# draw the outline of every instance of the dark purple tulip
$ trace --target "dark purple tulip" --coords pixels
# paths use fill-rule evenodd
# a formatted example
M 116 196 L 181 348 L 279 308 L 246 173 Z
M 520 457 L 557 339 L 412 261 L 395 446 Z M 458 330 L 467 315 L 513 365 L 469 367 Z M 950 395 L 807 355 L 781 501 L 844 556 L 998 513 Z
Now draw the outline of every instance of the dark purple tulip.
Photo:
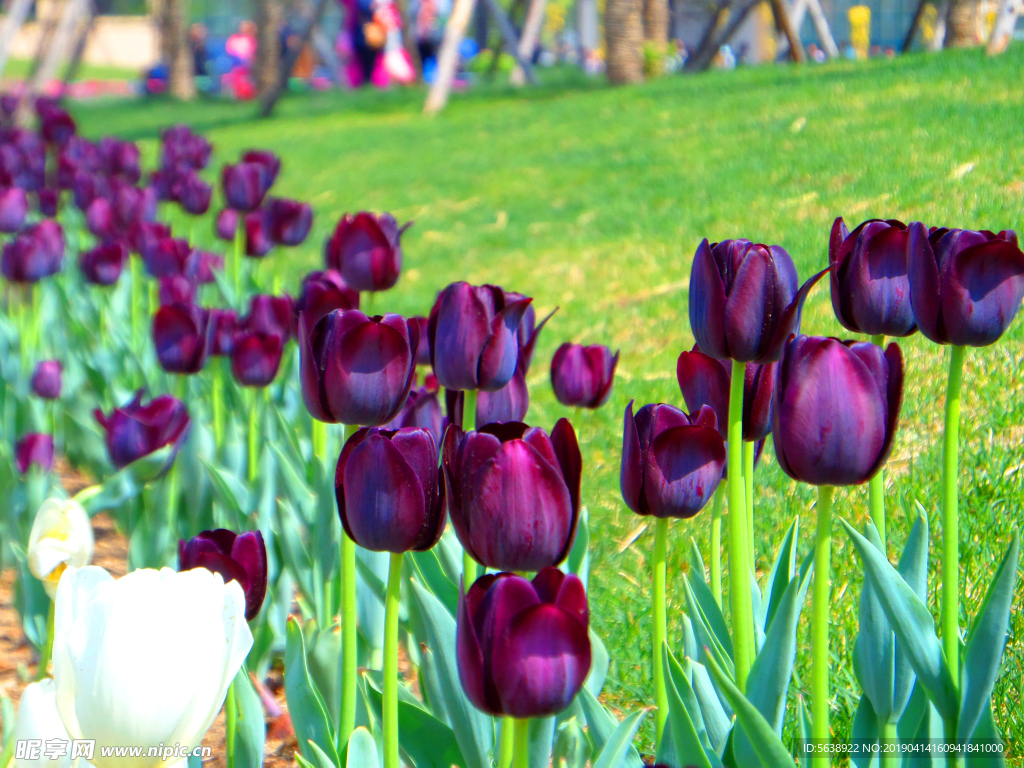
M 270 240 L 274 243 L 287 246 L 296 246 L 302 243 L 308 235 L 312 224 L 312 207 L 307 203 L 301 203 L 294 200 L 279 198 L 269 199 L 266 208 L 267 227 Z
M 86 212 L 94 200 L 100 197 L 105 197 L 109 192 L 109 185 L 106 179 L 93 172 L 79 172 L 75 174 L 72 187 L 75 204 L 81 211 Z
M 167 237 L 162 239 L 149 254 L 143 253 L 142 257 L 149 275 L 158 278 L 175 275 L 188 275 L 193 265 L 194 252 L 187 240 Z
M 160 306 L 177 304 L 190 305 L 194 304 L 196 288 L 196 282 L 188 277 L 181 275 L 173 275 L 159 279 L 159 302 Z
M 74 134 L 76 130 L 75 122 L 67 111 L 50 102 L 44 107 L 37 106 L 37 110 L 41 123 L 41 133 L 45 141 L 49 144 L 59 146 L 64 146 Z
M 102 240 L 112 238 L 117 232 L 114 216 L 114 207 L 107 198 L 97 197 L 90 204 L 86 212 L 86 225 L 90 233 Z
M 732 359 L 744 362 L 772 362 L 778 360 L 784 343 L 798 328 L 803 301 L 811 288 L 828 270 L 812 277 L 798 290 L 797 274 L 789 254 L 781 247 L 756 244 L 746 240 L 728 240 L 712 245 L 705 239 L 697 249 L 692 266 L 689 293 L 689 314 L 691 328 L 701 351 L 720 359 Z
M 266 176 L 266 189 L 273 185 L 279 173 L 281 165 L 281 161 L 273 152 L 266 150 L 248 150 L 242 156 L 242 162 L 258 165 L 264 168 Z
M 782 470 L 796 480 L 816 485 L 852 485 L 864 483 L 879 471 L 891 452 L 903 396 L 904 370 L 900 347 L 892 342 L 885 351 L 870 342 L 844 342 L 831 338 L 796 336 L 787 343 L 778 373 L 776 402 L 772 417 L 775 452 Z
M 445 489 L 441 471 L 438 466 L 438 446 L 430 432 L 420 428 L 406 428 L 395 431 L 373 427 L 360 429 L 347 440 L 338 460 L 335 481 L 337 505 L 345 531 L 354 542 L 369 550 L 402 553 L 412 550 L 425 551 L 434 546 L 443 532 L 445 523 Z
M 557 310 L 557 307 L 553 310 L 537 325 L 535 312 L 532 302 L 527 308 L 520 322 L 518 330 L 519 357 L 521 361 L 524 374 L 528 373 L 531 366 L 536 343 L 543 328 Z M 522 294 L 504 290 L 505 305 L 529 298 Z
M 731 380 L 731 365 L 729 361 L 722 361 L 704 354 L 695 346 L 692 352 L 682 352 L 677 363 L 677 379 L 687 407 L 691 412 L 696 412 L 704 405 L 710 406 L 716 413 L 719 431 L 724 439 L 728 439 L 728 415 Z M 777 367 L 777 363 L 761 365 L 746 363 L 745 370 L 743 409 L 743 440 L 753 442 L 763 440 L 771 430 L 771 414 Z
M 11 233 L 19 231 L 23 225 L 28 211 L 28 201 L 24 190 L 16 187 L 10 187 L 0 190 L 0 232 Z
M 551 369 L 551 381 L 555 395 L 559 402 L 566 406 L 596 409 L 606 402 L 610 394 L 618 359 L 618 351 L 613 355 L 608 347 L 596 345 L 586 347 L 576 344 L 564 343 L 557 350 L 552 360 Z
M 273 243 L 269 237 L 266 212 L 262 208 L 245 215 L 244 221 L 245 235 L 245 255 L 254 258 L 262 258 L 272 249 Z
M 232 372 L 237 382 L 243 386 L 264 387 L 270 384 L 277 375 L 283 354 L 284 340 L 279 333 L 264 333 L 243 331 L 236 335 L 232 342 L 231 358 Z
M 212 328 L 212 334 L 210 354 L 216 356 L 230 356 L 234 345 L 234 339 L 241 329 L 241 325 L 234 310 L 226 309 L 211 309 L 210 324 Z
M 98 285 L 108 286 L 116 283 L 122 272 L 124 265 L 129 257 L 127 246 L 119 241 L 111 241 L 99 245 L 88 251 L 83 252 L 79 258 L 79 268 L 88 282 Z
M 259 208 L 270 185 L 267 181 L 267 170 L 265 166 L 257 163 L 242 162 L 234 165 L 225 165 L 222 171 L 222 186 L 225 199 L 228 207 L 240 212 L 247 213 Z
M 144 262 L 155 257 L 156 252 L 162 240 L 171 237 L 171 230 L 170 226 L 157 222 L 135 222 L 128 227 L 126 234 L 127 244 L 131 250 L 141 256 Z
M 340 219 L 332 236 L 325 244 L 325 259 L 327 267 L 340 272 L 351 287 L 359 291 L 379 291 L 392 288 L 400 275 L 402 255 L 400 237 L 412 222 L 399 227 L 394 217 L 387 212 L 378 216 L 364 211 L 354 215 L 346 214 Z
M 529 394 L 522 362 L 520 362 L 515 373 L 509 383 L 499 390 L 493 392 L 479 391 L 476 406 L 476 424 L 478 428 L 485 424 L 497 422 L 521 422 L 525 420 L 529 407 Z
M 223 255 L 201 250 L 196 250 L 194 256 L 193 269 L 195 281 L 200 284 L 208 284 L 216 282 L 214 273 L 223 271 L 224 265 L 224 259 Z
M 61 269 L 64 249 L 63 232 L 59 224 L 51 220 L 45 220 L 24 231 L 14 239 L 5 244 L 0 262 L 0 269 L 9 281 L 21 283 L 33 283 L 43 278 L 57 273 Z
M 72 189 L 76 173 L 94 173 L 98 171 L 100 166 L 98 149 L 95 145 L 88 141 L 76 136 L 71 138 L 66 145 L 62 147 L 58 155 L 57 184 L 60 189 Z
M 246 599 L 246 620 L 251 622 L 257 615 L 265 599 L 268 576 L 268 563 L 266 546 L 260 530 L 248 532 L 239 535 L 225 529 L 203 531 L 191 540 L 178 540 L 178 571 L 185 571 L 197 568 L 204 568 L 212 572 L 221 574 L 225 582 L 237 581 L 242 588 Z
M 1010 230 L 999 232 L 936 229 L 930 234 L 920 222 L 910 225 L 908 241 L 910 296 L 915 318 L 922 333 L 935 343 L 979 347 L 993 344 L 1002 336 L 1018 312 L 1024 295 L 1024 255 L 1018 246 L 1016 234 Z
M 158 309 L 153 318 L 153 336 L 158 360 L 162 368 L 169 373 L 188 374 L 198 373 L 204 366 L 210 344 L 212 332 L 209 321 L 209 310 L 190 304 L 165 304 Z
M 201 135 L 193 133 L 189 127 L 184 125 L 178 125 L 165 130 L 162 135 L 162 163 L 165 168 L 180 165 L 199 170 L 207 166 L 213 146 Z
M 133 223 L 143 221 L 152 221 L 155 217 L 157 201 L 155 190 L 151 187 L 143 188 L 135 187 L 122 182 L 112 184 L 112 203 L 115 223 L 119 230 L 126 231 Z
M 478 563 L 500 570 L 533 571 L 562 562 L 572 548 L 578 525 L 582 461 L 575 433 L 567 419 L 559 419 L 549 437 L 545 430 L 517 422 L 485 424 L 479 431 L 466 432 L 454 425 L 447 427 L 443 446 L 443 463 L 447 486 L 449 513 L 458 538 L 464 548 Z
M 124 141 L 109 137 L 100 138 L 98 147 L 102 169 L 107 176 L 122 178 L 131 184 L 137 183 L 141 177 L 139 160 L 140 156 L 138 148 L 133 142 Z
M 40 398 L 54 400 L 60 397 L 62 386 L 62 364 L 57 360 L 45 360 L 39 362 L 35 368 L 31 380 L 32 391 Z
M 396 430 L 405 427 L 413 427 L 425 429 L 431 433 L 437 444 L 441 444 L 445 422 L 438 396 L 439 388 L 436 379 L 433 375 L 427 375 L 423 386 L 414 388 L 410 391 L 406 403 L 400 412 L 384 429 Z
M 532 300 L 527 298 L 507 303 L 502 288 L 493 285 L 473 286 L 465 282 L 455 282 L 441 292 L 431 312 L 428 325 L 432 366 L 440 384 L 448 389 L 497 391 L 509 383 L 516 370 L 519 355 L 518 330 L 523 316 Z
M 44 217 L 55 217 L 58 212 L 58 206 L 60 193 L 60 189 L 50 188 L 41 188 L 37 193 L 38 210 Z
M 917 330 L 910 301 L 910 288 L 907 270 L 907 227 L 897 220 L 884 221 L 875 219 L 863 222 L 852 233 L 848 232 L 842 217 L 836 219 L 832 227 L 829 248 L 831 295 L 834 312 L 840 323 L 849 330 L 870 335 L 907 336 Z
M 54 458 L 54 444 L 52 435 L 39 433 L 25 434 L 16 444 L 15 449 L 17 468 L 21 474 L 26 474 L 33 465 L 47 473 L 52 469 Z
M 212 197 L 212 187 L 205 182 L 193 171 L 189 170 L 181 179 L 180 188 L 177 192 L 177 197 L 183 210 L 193 215 L 204 215 L 209 209 Z
M 416 316 L 409 319 L 410 323 L 414 323 L 418 326 L 419 332 L 419 342 L 416 353 L 416 365 L 430 366 L 430 345 L 428 327 L 429 321 L 427 317 Z
M 233 209 L 229 208 L 224 208 L 218 215 L 215 222 L 215 233 L 218 238 L 231 242 L 233 242 L 238 229 L 239 219 L 239 213 Z
M 176 451 L 184 441 L 190 422 L 184 403 L 166 394 L 152 399 L 148 405 L 142 405 L 144 390 L 139 389 L 127 405 L 114 409 L 108 417 L 97 408 L 93 414 L 106 434 L 106 443 L 113 466 L 120 469 L 166 446 L 173 445 Z
M 246 331 L 268 334 L 277 333 L 286 343 L 295 333 L 294 303 L 289 295 L 275 296 L 264 294 L 259 294 L 252 297 L 250 304 L 249 312 L 244 321 Z
M 20 98 L 17 94 L 5 93 L 0 96 L 0 117 L 6 125 L 11 125 L 15 116 L 20 103 Z
M 404 406 L 415 375 L 415 350 L 418 343 L 418 329 L 399 315 L 391 314 L 369 318 L 358 310 L 335 310 L 311 327 L 307 326 L 305 316 L 300 316 L 299 332 L 301 383 L 304 402 L 312 417 L 322 422 L 381 426 L 393 420 Z
M 620 484 L 622 496 L 631 510 L 642 515 L 653 515 L 660 518 L 692 518 L 707 504 L 722 478 L 726 463 L 726 446 L 718 427 L 717 413 L 708 405 L 689 416 L 671 405 L 653 404 L 644 406 L 633 416 L 633 401 L 629 402 L 625 415 Z
M 359 309 L 359 293 L 349 288 L 340 274 L 336 270 L 312 271 L 303 280 L 299 297 L 295 304 L 295 311 L 297 315 L 301 314 L 305 315 L 308 327 L 313 327 L 323 317 L 336 309 Z
M 591 666 L 591 646 L 588 634 L 589 614 L 585 589 L 578 577 L 547 566 L 531 581 L 511 573 L 489 574 L 478 579 L 467 592 L 460 591 L 457 625 L 457 662 L 463 691 L 475 707 L 491 715 L 521 718 L 547 717 L 565 710 L 582 688 Z

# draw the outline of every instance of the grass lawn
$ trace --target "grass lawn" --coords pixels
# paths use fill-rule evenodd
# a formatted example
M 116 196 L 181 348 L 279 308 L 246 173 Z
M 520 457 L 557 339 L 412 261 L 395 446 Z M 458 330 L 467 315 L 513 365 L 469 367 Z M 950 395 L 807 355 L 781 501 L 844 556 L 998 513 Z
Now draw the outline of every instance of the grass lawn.
M 252 104 L 93 104 L 75 108 L 82 131 L 93 138 L 110 131 L 142 142 L 151 156 L 160 127 L 181 120 L 209 134 L 219 164 L 251 146 L 270 147 L 284 158 L 276 193 L 312 201 L 316 214 L 314 233 L 303 248 L 274 258 L 287 290 L 295 291 L 304 272 L 319 263 L 321 242 L 341 213 L 362 208 L 391 211 L 416 223 L 404 239 L 405 269 L 397 288 L 377 298 L 373 309 L 425 315 L 439 289 L 455 279 L 497 283 L 533 296 L 540 315 L 561 308 L 543 332 L 530 379 L 532 401 L 529 422 L 548 427 L 567 412 L 551 395 L 547 365 L 556 347 L 565 340 L 607 344 L 622 351 L 617 382 L 608 405 L 575 421 L 584 446 L 585 498 L 592 514 L 592 622 L 613 654 L 608 699 L 625 711 L 653 701 L 649 672 L 649 560 L 654 530 L 623 506 L 618 487 L 622 418 L 627 401 L 682 403 L 674 375 L 677 355 L 694 344 L 687 320 L 687 287 L 692 255 L 699 242 L 740 236 L 786 247 L 803 278 L 826 265 L 829 225 L 840 214 L 852 225 L 872 216 L 956 227 L 1024 230 L 1024 142 L 1024 45 L 993 61 L 977 51 L 800 68 L 781 66 L 671 78 L 640 87 L 614 89 L 562 72 L 540 73 L 549 83 L 520 93 L 495 84 L 457 98 L 439 119 L 421 117 L 422 92 L 315 94 L 285 100 L 273 120 L 256 121 Z M 1024 320 L 1018 319 L 1000 345 L 968 353 L 963 407 L 960 544 L 966 627 L 1022 514 L 1024 462 Z M 890 553 L 894 557 L 910 529 L 914 500 L 927 510 L 932 533 L 932 603 L 937 612 L 939 462 L 946 355 L 916 335 L 902 342 L 908 368 L 908 389 L 895 450 L 887 468 Z M 859 560 L 837 525 L 833 551 L 834 730 L 847 738 L 857 698 L 851 661 L 861 580 Z M 801 557 L 810 549 L 815 489 L 791 482 L 779 469 L 770 442 L 756 479 L 756 528 L 761 576 L 770 568 L 770 553 L 794 516 L 801 516 Z M 1008 737 L 1024 740 L 1024 711 L 1018 705 L 1024 681 L 1024 614 L 1017 610 L 996 698 L 996 719 Z M 677 642 L 686 544 L 693 535 L 707 557 L 710 511 L 693 520 L 672 522 L 669 555 L 670 634 Z M 804 313 L 804 332 L 846 336 L 833 317 L 826 281 L 812 293 Z M 867 488 L 839 490 L 835 513 L 863 525 L 867 518 Z M 809 688 L 809 596 L 793 697 Z M 198 240 L 213 243 L 204 223 Z
M 121 67 L 82 63 L 78 69 L 75 80 L 133 80 L 138 78 L 140 74 L 138 70 Z M 5 79 L 20 80 L 26 78 L 31 70 L 32 62 L 26 59 L 11 59 L 6 64 L 3 73 Z M 64 69 L 63 66 L 58 72 L 58 77 L 63 75 Z

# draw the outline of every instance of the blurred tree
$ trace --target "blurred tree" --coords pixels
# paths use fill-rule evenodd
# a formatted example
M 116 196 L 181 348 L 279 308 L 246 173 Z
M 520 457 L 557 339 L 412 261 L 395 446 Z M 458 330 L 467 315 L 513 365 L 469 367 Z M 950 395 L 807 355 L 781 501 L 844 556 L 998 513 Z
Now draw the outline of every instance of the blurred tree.
M 667 0 L 643 0 L 642 13 L 644 42 L 646 54 L 646 74 L 656 77 L 664 72 L 664 63 L 668 40 L 669 10 Z
M 608 78 L 614 84 L 634 83 L 643 80 L 644 65 L 643 44 L 642 0 L 607 0 L 605 12 L 605 27 L 607 50 L 606 62 Z
M 982 43 L 979 27 L 980 5 L 979 0 L 952 0 L 949 9 L 947 20 L 947 27 L 946 46 L 951 47 L 970 47 Z
M 254 70 L 254 78 L 258 94 L 265 95 L 277 86 L 281 55 L 281 34 L 284 13 L 281 0 L 255 0 L 255 22 L 257 26 L 257 46 Z
M 193 61 L 187 39 L 189 13 L 188 0 L 154 0 L 154 14 L 157 24 L 161 61 L 167 66 L 169 74 L 169 92 L 176 98 L 187 101 L 193 99 L 196 93 L 193 68 Z

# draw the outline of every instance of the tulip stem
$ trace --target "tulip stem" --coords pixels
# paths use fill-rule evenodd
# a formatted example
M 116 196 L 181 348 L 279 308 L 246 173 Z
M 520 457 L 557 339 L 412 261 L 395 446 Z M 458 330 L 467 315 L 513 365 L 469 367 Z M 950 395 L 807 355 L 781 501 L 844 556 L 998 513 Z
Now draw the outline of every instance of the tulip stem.
M 227 696 L 224 707 L 225 715 L 225 738 L 226 764 L 227 768 L 234 768 L 235 758 L 235 745 L 237 729 L 237 721 L 238 709 L 234 682 L 233 680 L 228 689 Z
M 514 720 L 514 757 L 513 768 L 530 768 L 530 747 L 529 738 L 530 718 Z
M 755 446 L 755 442 L 743 441 L 743 468 L 746 510 L 747 517 L 746 522 L 747 528 L 750 566 L 752 572 L 756 572 L 756 549 L 754 531 L 754 516 L 753 483 Z
M 240 216 L 235 234 L 234 243 L 234 251 L 232 263 L 232 280 L 235 293 L 235 308 L 242 307 L 241 286 L 241 271 L 244 243 L 244 216 Z
M 877 474 L 869 480 L 869 506 L 871 518 L 878 532 L 884 552 L 886 551 L 886 525 L 884 495 L 884 468 L 880 468 Z M 884 333 L 872 336 L 872 343 L 883 348 L 885 339 Z
M 730 604 L 732 616 L 735 671 L 736 683 L 740 690 L 744 692 L 751 663 L 752 637 L 752 613 L 748 569 L 746 522 L 746 502 L 742 468 L 743 457 L 742 420 L 745 363 L 733 360 L 730 389 L 728 436 L 729 557 Z
M 249 414 L 248 449 L 248 479 L 251 485 L 256 479 L 258 474 L 258 451 L 260 439 L 259 408 L 259 394 L 255 388 L 252 392 L 251 406 Z
M 897 750 L 899 740 L 897 724 L 889 721 L 888 716 L 880 719 L 878 728 L 880 747 L 880 768 L 900 768 L 902 761 L 900 754 Z
M 819 486 L 819 496 L 817 508 L 817 524 L 814 559 L 811 631 L 812 637 L 812 661 L 811 684 L 812 712 L 812 736 L 817 745 L 823 745 L 830 737 L 829 676 L 829 636 L 831 537 L 833 488 L 829 486 Z M 827 750 L 815 765 L 828 766 L 830 762 Z
M 385 601 L 384 653 L 383 666 L 383 705 L 384 768 L 399 768 L 398 723 L 398 631 L 403 553 L 391 553 Z
M 49 664 L 52 655 L 52 651 L 54 636 L 55 612 L 55 600 L 51 600 L 49 606 L 47 624 L 47 634 L 43 646 L 40 650 L 40 657 L 37 669 L 36 680 L 38 681 L 47 677 Z
M 711 589 L 720 608 L 722 604 L 721 561 L 721 543 L 722 509 L 725 496 L 725 486 L 719 484 L 715 491 L 712 510 L 710 560 L 711 580 Z
M 498 761 L 497 762 L 497 768 L 511 768 L 514 749 L 514 740 L 515 720 L 510 716 L 504 716 L 501 720 Z
M 668 714 L 668 698 L 664 674 L 665 670 L 662 661 L 662 649 L 667 639 L 666 582 L 666 573 L 668 518 L 658 518 L 655 523 L 655 536 L 653 560 L 653 596 L 652 666 L 655 691 L 656 715 L 656 742 L 660 744 Z
M 141 302 L 143 289 L 141 268 L 140 263 L 141 257 L 129 257 L 131 284 L 131 296 L 130 300 L 131 316 L 132 344 L 137 346 L 138 342 L 141 322 Z
M 224 423 L 224 394 L 223 365 L 216 364 L 211 366 L 211 380 L 213 421 L 215 448 L 218 452 L 223 443 Z
M 341 536 L 341 611 L 342 653 L 341 666 L 342 672 L 340 718 L 338 734 L 338 745 L 347 744 L 349 737 L 355 726 L 357 695 L 357 613 L 355 544 L 343 530 Z M 340 438 L 344 444 L 346 427 L 342 425 Z
M 464 390 L 463 396 L 462 428 L 467 432 L 476 430 L 476 418 L 477 390 Z M 463 557 L 463 582 L 466 590 L 476 581 L 476 563 L 464 548 Z

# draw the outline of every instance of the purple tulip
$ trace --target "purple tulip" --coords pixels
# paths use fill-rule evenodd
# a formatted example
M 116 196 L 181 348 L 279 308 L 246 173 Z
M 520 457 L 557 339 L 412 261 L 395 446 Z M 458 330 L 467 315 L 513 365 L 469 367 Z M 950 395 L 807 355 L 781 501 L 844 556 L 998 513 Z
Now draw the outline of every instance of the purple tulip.
M 281 336 L 283 342 L 287 342 L 296 332 L 295 326 L 294 303 L 289 295 L 275 296 L 264 294 L 259 294 L 252 297 L 248 314 L 244 321 L 244 327 L 248 331 L 266 334 L 277 334 Z
M 728 440 L 728 417 L 731 380 L 731 363 L 707 356 L 695 346 L 692 352 L 682 352 L 677 363 L 677 380 L 687 407 L 692 413 L 707 405 L 713 409 L 717 417 L 719 431 L 723 438 Z M 777 363 L 759 365 L 748 362 L 745 366 L 743 409 L 743 440 L 754 442 L 763 440 L 771 430 L 771 415 L 777 367 Z
M 212 572 L 221 574 L 226 584 L 234 579 L 242 587 L 246 602 L 245 618 L 251 622 L 258 614 L 265 598 L 268 578 L 268 563 L 266 546 L 261 531 L 251 531 L 239 535 L 227 529 L 206 530 L 189 540 L 178 540 L 178 571 L 185 571 L 197 568 L 204 568 Z
M 163 369 L 169 373 L 188 374 L 198 373 L 204 366 L 210 344 L 212 332 L 209 321 L 209 310 L 190 304 L 180 303 L 176 304 L 165 304 L 158 309 L 153 318 L 153 336 L 158 361 Z
M 98 285 L 108 286 L 116 283 L 122 272 L 125 263 L 129 257 L 127 246 L 119 241 L 111 241 L 99 245 L 88 251 L 83 252 L 79 258 L 79 267 L 86 281 Z
M 262 258 L 268 254 L 274 245 L 269 236 L 267 216 L 265 210 L 259 209 L 245 215 L 244 219 L 245 239 L 245 256 L 253 258 Z
M 1009 230 L 1000 232 L 936 229 L 930 233 L 920 222 L 910 225 L 908 241 L 908 260 L 911 302 L 915 318 L 922 333 L 935 343 L 979 347 L 993 344 L 1002 336 L 1018 312 L 1024 295 L 1024 255 L 1018 246 L 1016 234 Z
M 296 246 L 302 243 L 308 235 L 312 224 L 312 207 L 307 203 L 301 203 L 294 200 L 279 198 L 269 199 L 266 208 L 266 216 L 269 239 L 276 244 L 287 246 Z
M 57 360 L 45 360 L 39 362 L 35 368 L 31 380 L 32 391 L 40 398 L 54 400 L 60 397 L 62 386 L 62 364 Z
M 745 240 L 728 240 L 712 245 L 705 239 L 697 249 L 692 266 L 689 294 L 689 314 L 691 328 L 701 351 L 720 359 L 730 359 L 746 362 L 772 362 L 778 360 L 785 342 L 798 328 L 803 301 L 811 288 L 828 270 L 814 276 L 798 289 L 796 270 L 788 253 L 780 247 L 755 244 Z
M 94 410 L 94 416 L 106 434 L 106 443 L 113 466 L 120 469 L 164 447 L 174 445 L 174 454 L 186 438 L 190 420 L 184 403 L 168 395 L 163 395 L 152 399 L 148 405 L 142 405 L 144 390 L 139 389 L 127 405 L 115 409 L 107 416 L 98 409 Z
M 154 258 L 161 241 L 172 236 L 170 226 L 157 222 L 135 222 L 128 227 L 126 234 L 126 240 L 130 250 L 142 257 L 144 262 Z
M 77 172 L 74 177 L 72 188 L 75 205 L 83 212 L 87 211 L 92 202 L 99 197 L 106 197 L 109 193 L 109 185 L 106 179 L 92 172 Z
M 262 203 L 270 185 L 267 168 L 259 163 L 242 162 L 237 164 L 224 166 L 221 179 L 224 196 L 228 207 L 243 213 L 247 213 L 258 209 Z
M 57 167 L 57 186 L 61 189 L 72 189 L 76 173 L 94 173 L 99 170 L 100 164 L 98 148 L 91 142 L 76 136 L 71 138 L 58 154 Z
M 432 366 L 440 384 L 448 389 L 497 391 L 509 383 L 516 370 L 519 356 L 518 328 L 532 299 L 526 298 L 507 303 L 502 289 L 493 285 L 473 286 L 465 282 L 455 282 L 441 292 L 431 312 L 428 325 Z
M 149 275 L 158 278 L 175 275 L 188 275 L 193 267 L 194 258 L 194 251 L 187 240 L 167 237 L 159 241 L 155 248 L 147 254 L 143 253 L 142 257 Z
M 6 128 L 12 125 L 20 103 L 20 99 L 19 95 L 11 93 L 5 93 L 0 96 L 0 118 Z
M 517 331 L 519 350 L 519 357 L 522 361 L 524 374 L 528 373 L 531 366 L 536 343 L 543 328 L 557 310 L 557 307 L 553 310 L 537 325 L 536 320 L 535 309 L 531 303 L 527 308 L 521 320 Z M 529 298 L 522 294 L 503 290 L 506 305 Z
M 516 422 L 484 425 L 479 431 L 464 432 L 456 425 L 448 426 L 443 443 L 443 463 L 447 486 L 449 513 L 458 538 L 467 552 L 478 562 L 490 568 L 519 571 L 536 571 L 562 562 L 572 548 L 578 525 L 582 461 L 574 429 L 566 419 L 559 419 L 549 437 L 544 430 Z
M 135 184 L 141 179 L 140 164 L 140 154 L 137 146 L 132 142 L 119 140 L 112 137 L 105 137 L 100 139 L 98 147 L 102 169 L 108 177 L 120 177 L 131 184 Z
M 164 130 L 161 137 L 162 151 L 162 163 L 164 167 L 184 166 L 199 170 L 207 166 L 213 146 L 201 135 L 193 133 L 187 125 L 176 125 Z
M 24 190 L 16 187 L 10 187 L 0 190 L 0 232 L 11 233 L 19 231 L 23 225 L 28 211 L 28 201 Z
M 852 485 L 866 482 L 880 470 L 891 452 L 903 395 L 904 375 L 903 360 L 899 346 L 892 342 L 885 351 L 870 342 L 844 342 L 831 338 L 796 336 L 787 343 L 779 368 L 772 431 L 776 455 L 783 471 L 794 479 L 816 485 Z
M 122 182 L 112 183 L 112 202 L 114 218 L 117 228 L 122 231 L 126 231 L 134 222 L 151 221 L 155 218 L 157 201 L 156 192 L 152 187 L 140 188 Z
M 460 591 L 456 635 L 456 653 L 461 684 L 466 695 L 475 707 L 491 715 L 529 718 L 555 715 L 568 707 L 582 688 L 591 666 L 591 646 L 588 634 L 589 613 L 585 588 L 577 576 L 564 574 L 556 568 L 546 567 L 531 581 L 511 573 L 490 574 L 478 579 L 467 592 Z
M 402 254 L 400 238 L 411 222 L 400 227 L 394 217 L 387 212 L 378 216 L 364 211 L 354 215 L 346 214 L 340 219 L 332 236 L 325 244 L 325 260 L 327 267 L 339 271 L 352 288 L 359 291 L 382 291 L 394 286 L 400 274 Z
M 60 190 L 55 188 L 42 188 L 37 191 L 38 210 L 44 217 L 53 217 L 57 216 L 60 193 Z
M 264 387 L 270 384 L 277 375 L 283 354 L 284 338 L 278 333 L 265 333 L 249 331 L 243 331 L 235 335 L 232 343 L 231 356 L 232 373 L 237 382 L 243 386 L 256 387 Z
M 222 272 L 224 267 L 224 259 L 223 255 L 214 253 L 208 251 L 196 250 L 194 254 L 193 270 L 195 281 L 199 284 L 209 284 L 215 282 L 215 272 Z
M 586 347 L 576 344 L 564 343 L 557 350 L 552 360 L 551 369 L 552 388 L 558 401 L 566 406 L 596 409 L 606 402 L 610 394 L 618 359 L 618 351 L 613 355 L 608 347 L 595 345 Z
M 242 162 L 255 164 L 264 168 L 266 175 L 266 179 L 267 189 L 274 184 L 281 168 L 281 161 L 274 153 L 268 150 L 249 150 L 242 154 Z
M 525 420 L 529 407 L 529 394 L 522 360 L 511 380 L 501 389 L 493 392 L 479 391 L 476 406 L 476 424 L 478 428 L 483 425 L 498 422 L 521 422 Z M 464 400 L 464 395 L 459 394 Z
M 437 444 L 441 445 L 445 423 L 440 403 L 438 397 L 439 386 L 434 375 L 427 375 L 423 386 L 411 389 L 405 405 L 396 417 L 384 427 L 384 429 L 395 430 L 407 427 L 414 427 L 424 429 L 430 432 Z
M 644 406 L 633 416 L 633 401 L 629 402 L 625 415 L 620 481 L 621 494 L 631 510 L 642 515 L 653 515 L 659 518 L 692 518 L 707 504 L 722 478 L 726 463 L 726 446 L 718 427 L 717 413 L 709 406 L 704 406 L 696 413 L 689 415 L 669 405 L 653 404 Z
M 336 270 L 312 271 L 303 280 L 299 297 L 295 304 L 296 315 L 305 315 L 308 327 L 313 327 L 323 317 L 336 309 L 359 309 L 359 293 L 349 288 L 340 274 Z
M 409 319 L 409 323 L 415 323 L 419 330 L 419 342 L 416 353 L 416 365 L 427 366 L 431 364 L 430 360 L 429 321 L 427 317 L 417 316 Z
M 107 240 L 115 236 L 117 232 L 114 216 L 114 209 L 109 200 L 103 197 L 97 197 L 90 204 L 86 212 L 86 225 L 90 233 L 102 240 Z
M 39 433 L 29 433 L 18 440 L 15 447 L 16 463 L 18 469 L 21 474 L 26 474 L 33 465 L 45 472 L 49 472 L 52 468 L 54 460 L 54 443 L 52 435 Z
M 917 329 L 910 301 L 910 288 L 907 267 L 907 229 L 903 223 L 895 220 L 883 221 L 875 219 L 863 222 L 850 234 L 841 216 L 833 222 L 829 247 L 831 294 L 833 308 L 839 322 L 849 330 L 870 335 L 907 336 Z
M 187 305 L 193 305 L 195 300 L 196 284 L 191 278 L 181 275 L 173 275 L 159 279 L 159 287 L 158 296 L 160 306 L 180 304 Z
M 395 431 L 373 427 L 360 429 L 347 440 L 338 461 L 335 480 L 337 504 L 345 531 L 354 542 L 369 550 L 402 553 L 412 550 L 426 551 L 435 545 L 443 532 L 445 523 L 445 491 L 441 471 L 438 466 L 438 446 L 428 430 L 416 428 L 406 428 Z
M 43 278 L 58 273 L 62 265 L 64 249 L 63 231 L 58 223 L 51 220 L 45 220 L 25 230 L 14 239 L 5 244 L 0 262 L 0 270 L 9 281 L 21 283 L 34 283 Z
M 399 315 L 391 314 L 369 318 L 358 310 L 334 310 L 311 327 L 307 326 L 305 316 L 300 316 L 299 332 L 301 384 L 304 402 L 312 417 L 322 422 L 380 426 L 394 419 L 405 403 L 415 375 L 415 350 L 418 343 L 418 329 Z
M 224 208 L 218 215 L 215 221 L 215 233 L 217 237 L 226 241 L 233 242 L 238 229 L 239 220 L 239 216 L 238 212 L 230 208 Z
M 52 101 L 48 99 L 39 99 L 36 106 L 36 110 L 40 120 L 41 133 L 45 141 L 49 144 L 63 147 L 76 132 L 75 122 L 68 112 L 58 106 Z
M 177 192 L 177 197 L 183 210 L 193 215 L 204 215 L 209 209 L 212 197 L 212 187 L 202 180 L 195 172 L 190 169 L 183 176 L 180 183 L 180 188 Z
M 210 354 L 216 356 L 230 356 L 234 345 L 234 339 L 241 329 L 235 310 L 225 309 L 211 309 L 210 322 L 212 333 Z

